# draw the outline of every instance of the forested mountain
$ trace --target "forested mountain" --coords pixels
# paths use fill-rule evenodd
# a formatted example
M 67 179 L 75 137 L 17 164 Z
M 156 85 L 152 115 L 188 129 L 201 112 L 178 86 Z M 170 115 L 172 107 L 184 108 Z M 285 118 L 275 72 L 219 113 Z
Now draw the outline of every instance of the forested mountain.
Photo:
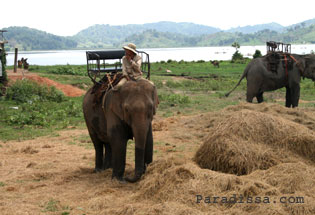
M 138 47 L 146 48 L 153 47 L 172 47 L 215 46 L 230 46 L 233 42 L 237 42 L 242 45 L 264 45 L 268 41 L 280 41 L 286 43 L 298 44 L 307 43 L 315 44 L 315 25 L 311 25 L 307 27 L 296 26 L 293 28 L 288 28 L 285 32 L 281 33 L 273 31 L 267 29 L 253 33 L 249 34 L 245 34 L 238 32 L 233 33 L 229 32 L 223 32 L 223 31 L 211 34 L 204 35 L 192 37 L 185 36 L 181 34 L 162 33 L 153 30 L 149 30 L 145 32 L 139 34 L 135 34 L 128 37 L 122 42 L 126 43 L 129 42 L 133 42 L 138 45 Z
M 9 46 L 11 50 L 16 47 L 22 50 L 49 50 L 68 49 L 72 49 L 77 47 L 77 42 L 71 38 L 64 37 L 51 34 L 38 30 L 26 27 L 10 27 L 2 29 L 7 31 L 4 36 L 9 42 L 8 46 Z
M 153 48 L 179 47 L 196 46 L 197 42 L 200 40 L 200 36 L 191 37 L 183 35 L 183 34 L 164 32 L 159 32 L 155 30 L 146 30 L 146 31 L 129 36 L 119 43 L 115 44 L 114 43 L 115 47 L 120 47 L 125 44 L 129 42 L 133 42 L 133 43 L 137 44 L 138 47 Z
M 3 29 L 9 31 L 4 34 L 9 43 L 9 47 L 12 51 L 17 46 L 20 50 L 47 50 L 70 49 L 94 49 L 117 48 L 129 42 L 133 42 L 140 48 L 182 47 L 207 46 L 230 46 L 233 42 L 237 42 L 241 45 L 261 45 L 270 40 L 293 44 L 310 43 L 315 44 L 315 19 L 312 19 L 286 27 L 284 27 L 276 23 L 272 23 L 261 25 L 249 26 L 234 28 L 227 31 L 223 31 L 217 28 L 189 23 L 161 22 L 144 24 L 115 26 L 107 25 L 95 25 L 81 31 L 77 34 L 71 37 L 66 37 L 58 36 L 34 29 L 26 27 L 11 27 Z
M 208 26 L 203 25 L 199 25 L 191 23 L 181 22 L 183 23 L 168 22 L 164 21 L 164 22 L 151 23 L 143 24 L 144 25 L 136 24 L 132 24 L 120 26 L 102 25 L 95 25 L 81 31 L 73 37 L 79 43 L 79 47 L 84 48 L 98 48 L 111 47 L 115 44 L 118 44 L 123 41 L 127 38 L 132 35 L 139 35 L 146 31 L 151 30 L 156 32 L 169 33 L 172 35 L 177 35 L 181 34 L 183 36 L 189 37 L 215 33 L 220 31 L 220 29 Z M 158 44 L 158 46 L 166 46 L 163 44 Z M 165 36 L 165 34 L 160 34 Z
M 245 34 L 255 33 L 263 30 L 268 29 L 272 31 L 280 32 L 286 29 L 285 28 L 285 27 L 277 23 L 276 23 L 272 22 L 274 23 L 262 24 L 256 25 L 250 26 L 250 25 L 242 27 L 232 28 L 226 31 L 229 32 L 239 32 Z

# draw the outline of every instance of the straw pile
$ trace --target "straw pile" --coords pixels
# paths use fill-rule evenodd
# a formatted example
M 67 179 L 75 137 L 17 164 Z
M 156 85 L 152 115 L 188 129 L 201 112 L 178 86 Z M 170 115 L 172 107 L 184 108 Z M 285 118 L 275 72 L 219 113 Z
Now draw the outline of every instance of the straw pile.
M 243 109 L 224 119 L 216 126 L 209 130 L 209 135 L 204 143 L 197 152 L 194 159 L 201 167 L 217 171 L 239 175 L 248 174 L 257 169 L 265 170 L 279 163 L 293 161 L 298 155 L 311 161 L 315 161 L 315 133 L 303 125 L 291 121 L 278 116 L 246 109 Z

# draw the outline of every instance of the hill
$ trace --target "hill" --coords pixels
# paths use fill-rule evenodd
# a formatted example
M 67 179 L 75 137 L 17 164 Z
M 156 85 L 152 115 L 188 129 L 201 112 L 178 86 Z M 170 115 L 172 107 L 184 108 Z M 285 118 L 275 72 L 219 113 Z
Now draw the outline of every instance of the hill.
M 94 25 L 88 28 L 81 31 L 72 38 L 79 42 L 79 48 L 102 48 L 111 47 L 115 44 L 120 44 L 128 39 L 125 38 L 131 37 L 137 37 L 134 35 L 139 35 L 145 32 L 154 30 L 156 36 L 156 32 L 166 33 L 170 33 L 172 35 L 178 35 L 189 37 L 215 33 L 220 31 L 220 29 L 208 26 L 189 23 L 183 22 L 179 23 L 162 21 L 164 22 L 151 23 L 143 24 L 132 24 L 119 26 L 103 25 Z M 160 34 L 161 38 L 158 40 L 165 41 L 166 34 Z M 166 44 L 157 44 L 155 41 L 154 43 L 158 45 L 154 47 L 167 47 Z M 181 43 L 174 44 L 172 41 L 173 46 L 177 46 Z M 148 40 L 148 38 L 145 39 L 142 35 L 143 40 Z
M 73 37 L 78 41 L 80 48 L 100 48 L 119 47 L 128 42 L 133 42 L 140 48 L 184 47 L 203 46 L 229 46 L 236 41 L 242 45 L 261 45 L 270 40 L 279 41 L 287 43 L 314 43 L 315 29 L 311 23 L 315 23 L 315 19 L 285 27 L 277 23 L 272 23 L 234 28 L 224 31 L 217 28 L 189 23 L 160 22 L 156 23 L 150 23 L 142 25 L 129 25 L 121 26 L 99 25 L 95 25 L 80 32 Z
M 161 22 L 142 24 L 116 25 L 117 26 L 105 25 L 94 25 L 83 30 L 71 37 L 66 37 L 58 36 L 34 29 L 26 27 L 11 27 L 3 29 L 8 31 L 5 35 L 9 42 L 9 47 L 12 51 L 16 46 L 21 50 L 47 50 L 70 49 L 96 49 L 117 48 L 129 42 L 134 42 L 140 48 L 186 47 L 203 46 L 229 46 L 235 41 L 242 45 L 263 45 L 267 41 L 271 40 L 295 44 L 308 43 L 315 44 L 315 19 L 313 19 L 285 27 L 275 23 L 270 23 L 258 25 L 233 28 L 225 31 L 213 27 L 184 22 L 178 23 L 165 21 Z
M 216 33 L 198 36 L 187 36 L 180 34 L 166 33 L 158 32 L 153 30 L 149 30 L 144 32 L 132 35 L 126 38 L 123 43 L 129 42 L 133 42 L 142 48 L 150 48 L 154 47 L 158 48 L 165 47 L 191 47 L 198 46 L 196 47 L 213 46 L 230 46 L 233 42 L 237 42 L 241 45 L 264 45 L 268 41 L 280 41 L 286 43 L 299 44 L 304 43 L 308 43 L 315 44 L 315 25 L 311 25 L 307 27 L 302 27 L 299 25 L 293 28 L 289 28 L 282 33 L 275 31 L 267 29 L 259 31 L 255 33 L 248 34 L 244 34 L 239 32 L 227 32 L 221 31 Z M 116 43 L 115 47 L 119 47 Z M 119 44 L 120 46 L 123 44 Z
M 117 44 L 115 44 L 116 47 L 120 47 L 128 42 L 132 42 L 136 44 L 137 44 L 138 47 L 147 48 L 160 48 L 175 47 L 179 47 L 196 46 L 197 43 L 199 39 L 199 37 L 192 37 L 186 36 L 182 34 L 165 32 L 159 32 L 155 30 L 147 30 L 141 33 L 134 34 L 124 39 L 121 43 Z
M 9 43 L 8 45 L 11 51 L 16 47 L 20 50 L 45 50 L 72 49 L 77 47 L 77 42 L 70 38 L 55 35 L 44 32 L 39 30 L 26 27 L 10 27 L 2 29 L 7 31 L 5 36 Z
M 285 28 L 285 27 L 277 23 L 273 23 L 275 22 L 271 23 L 255 25 L 252 26 L 250 25 L 242 27 L 232 28 L 226 31 L 229 32 L 238 32 L 246 34 L 255 33 L 263 30 L 268 29 L 272 31 L 280 32 L 284 30 Z

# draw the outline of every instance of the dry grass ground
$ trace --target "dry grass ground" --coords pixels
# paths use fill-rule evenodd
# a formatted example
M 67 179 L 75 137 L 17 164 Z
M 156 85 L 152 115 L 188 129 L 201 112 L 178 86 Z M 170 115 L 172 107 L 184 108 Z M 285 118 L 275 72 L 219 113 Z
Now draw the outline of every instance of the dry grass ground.
M 248 104 L 242 103 L 216 112 L 187 116 L 178 115 L 170 118 L 156 118 L 153 125 L 154 133 L 154 161 L 150 166 L 141 181 L 135 184 L 121 184 L 111 180 L 111 169 L 98 174 L 93 173 L 94 163 L 94 151 L 86 129 L 70 129 L 62 131 L 58 135 L 42 137 L 25 141 L 0 142 L 0 210 L 3 215 L 23 214 L 165 214 L 315 214 L 315 166 L 314 162 L 315 134 L 315 108 L 288 109 L 276 104 Z M 128 146 L 126 174 L 131 174 L 134 166 L 133 145 L 132 141 Z M 304 197 L 304 203 L 288 203 L 300 200 L 293 197 Z M 224 197 L 231 198 L 235 197 L 236 203 L 224 201 Z M 261 196 L 261 203 L 248 203 L 250 197 L 255 202 Z M 262 203 L 266 196 L 271 203 Z M 197 204 L 197 196 L 203 199 Z

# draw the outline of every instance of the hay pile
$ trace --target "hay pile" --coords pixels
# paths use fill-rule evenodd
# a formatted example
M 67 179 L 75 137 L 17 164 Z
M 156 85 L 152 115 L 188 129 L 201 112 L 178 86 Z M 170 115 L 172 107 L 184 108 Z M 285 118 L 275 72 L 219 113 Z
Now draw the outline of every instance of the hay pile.
M 143 180 L 139 183 L 138 192 L 134 194 L 134 200 L 144 201 L 152 207 L 144 209 L 152 214 L 285 214 L 315 214 L 315 169 L 314 165 L 315 159 L 315 136 L 313 129 L 315 118 L 314 111 L 305 109 L 288 109 L 279 105 L 271 104 L 256 105 L 252 104 L 239 104 L 215 113 L 203 114 L 194 118 L 185 120 L 183 124 L 193 130 L 200 131 L 196 137 L 207 131 L 207 135 L 204 142 L 196 153 L 193 159 L 198 165 L 186 159 L 170 158 L 156 160 L 149 168 Z M 234 197 L 239 201 L 243 197 L 245 202 L 250 198 L 266 198 L 271 202 L 266 204 L 236 203 L 213 203 L 213 197 Z M 286 204 L 279 203 L 280 197 L 304 197 L 304 203 Z M 204 203 L 205 197 L 210 197 L 211 203 Z M 202 196 L 201 202 L 197 204 L 197 195 Z M 131 209 L 127 206 L 120 212 L 127 212 Z M 144 210 L 134 208 L 134 214 Z
M 315 193 L 314 180 L 315 169 L 301 162 L 293 163 L 280 164 L 265 170 L 255 171 L 251 175 L 239 176 L 202 169 L 193 162 L 172 157 L 167 157 L 156 161 L 148 167 L 148 171 L 142 180 L 138 183 L 133 195 L 129 197 L 122 206 L 116 209 L 109 208 L 102 210 L 102 214 L 150 214 L 154 215 L 167 214 L 177 215 L 204 214 L 254 214 L 258 215 L 263 214 L 315 214 Z M 297 196 L 304 197 L 304 203 L 287 204 L 280 203 L 280 198 L 285 197 L 286 199 Z M 223 202 L 224 198 L 230 199 L 235 197 L 235 202 Z M 261 197 L 261 203 L 249 203 L 251 197 L 253 202 Z M 268 199 L 269 203 L 263 203 L 263 199 Z M 202 198 L 198 203 L 197 196 Z M 214 197 L 218 198 L 214 204 Z M 205 201 L 208 198 L 210 202 Z
M 315 214 L 315 156 L 315 133 L 308 126 L 315 122 L 315 117 L 313 110 L 296 109 L 292 110 L 276 105 L 265 104 L 261 105 L 239 104 L 215 113 L 204 114 L 190 119 L 182 118 L 183 127 L 188 126 L 197 137 L 206 130 L 208 134 L 193 159 L 196 163 L 184 157 L 180 158 L 170 156 L 156 160 L 149 166 L 146 173 L 135 189 L 136 191 L 130 198 L 131 202 L 116 211 L 103 210 L 104 213 L 111 212 L 118 214 L 146 214 L 257 214 Z M 285 198 L 287 203 L 280 203 L 280 198 Z M 297 203 L 299 197 L 303 197 L 303 202 Z M 230 198 L 235 198 L 235 202 L 229 202 Z M 293 201 L 296 203 L 288 203 L 289 198 Z M 198 204 L 197 196 L 201 198 Z M 223 201 L 224 197 L 229 201 Z M 258 200 L 261 202 L 252 203 Z M 215 201 L 214 197 L 219 197 Z M 137 202 L 136 206 L 133 202 Z
M 257 169 L 267 169 L 279 163 L 291 161 L 298 155 L 315 162 L 315 133 L 306 127 L 302 125 L 280 117 L 265 113 L 245 109 L 236 112 L 232 115 L 223 120 L 209 131 L 209 135 L 204 143 L 197 152 L 194 159 L 202 168 L 207 168 L 213 170 L 240 175 L 248 174 Z

